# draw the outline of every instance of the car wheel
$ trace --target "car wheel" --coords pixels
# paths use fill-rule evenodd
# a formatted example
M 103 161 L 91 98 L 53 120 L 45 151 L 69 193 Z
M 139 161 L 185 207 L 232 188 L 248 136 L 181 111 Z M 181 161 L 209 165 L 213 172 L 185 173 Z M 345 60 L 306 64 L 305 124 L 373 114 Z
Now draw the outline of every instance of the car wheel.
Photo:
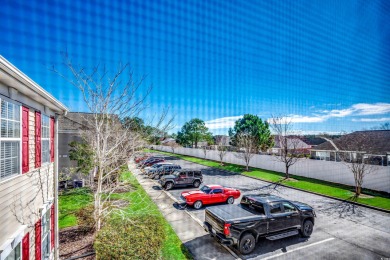
M 196 201 L 193 205 L 194 208 L 196 209 L 200 209 L 203 205 L 202 201 Z
M 228 203 L 226 204 L 233 204 L 234 202 L 234 198 L 233 197 L 229 197 L 226 202 Z
M 197 188 L 200 186 L 200 181 L 199 180 L 195 180 L 193 183 L 193 185 L 196 189 Z
M 252 252 L 254 250 L 255 246 L 255 239 L 253 235 L 249 233 L 243 235 L 241 239 L 240 238 L 239 246 L 239 250 L 243 255 L 248 254 Z
M 313 222 L 310 220 L 306 220 L 303 224 L 302 228 L 301 229 L 301 236 L 304 237 L 308 237 L 312 234 L 313 228 Z
M 168 190 L 172 189 L 173 187 L 173 183 L 172 182 L 168 182 L 165 186 L 165 189 Z

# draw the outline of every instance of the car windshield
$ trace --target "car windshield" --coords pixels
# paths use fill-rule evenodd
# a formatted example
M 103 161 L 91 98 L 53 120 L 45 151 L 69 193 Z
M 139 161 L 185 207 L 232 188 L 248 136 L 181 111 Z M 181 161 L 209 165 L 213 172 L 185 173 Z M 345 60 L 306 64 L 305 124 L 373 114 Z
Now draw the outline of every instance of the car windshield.
M 176 171 L 171 174 L 177 176 L 175 177 L 179 176 L 180 172 L 178 171 Z
M 200 190 L 206 194 L 209 194 L 211 192 L 211 188 L 210 188 L 207 186 L 203 186 Z

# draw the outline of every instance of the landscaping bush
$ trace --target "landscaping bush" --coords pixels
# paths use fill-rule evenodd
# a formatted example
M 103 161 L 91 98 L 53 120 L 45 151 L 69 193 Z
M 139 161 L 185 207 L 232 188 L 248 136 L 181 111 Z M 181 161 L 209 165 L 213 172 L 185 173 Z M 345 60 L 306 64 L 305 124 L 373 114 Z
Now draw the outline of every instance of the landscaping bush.
M 94 206 L 91 204 L 85 207 L 78 210 L 75 214 L 77 219 L 78 227 L 79 231 L 87 233 L 89 232 L 93 232 L 95 229 L 94 210 Z
M 160 258 L 161 247 L 165 238 L 165 233 L 163 224 L 161 218 L 154 216 L 146 215 L 142 215 L 125 220 L 113 219 L 108 223 L 99 231 L 94 244 L 97 259 L 156 259 Z

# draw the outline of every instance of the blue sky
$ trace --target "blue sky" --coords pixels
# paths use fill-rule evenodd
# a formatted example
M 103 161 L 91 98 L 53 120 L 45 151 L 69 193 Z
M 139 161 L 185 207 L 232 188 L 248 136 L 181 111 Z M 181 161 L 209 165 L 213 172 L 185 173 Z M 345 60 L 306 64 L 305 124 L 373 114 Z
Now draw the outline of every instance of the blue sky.
M 295 122 L 295 129 L 304 133 L 352 131 L 379 125 L 390 121 L 390 3 L 386 0 L 359 0 L 231 1 L 201 1 L 197 0 L 165 1 L 112 1 L 33 1 L 3 0 L 0 12 L 2 19 L 0 26 L 0 54 L 11 62 L 66 105 L 73 111 L 86 111 L 79 92 L 47 68 L 53 64 L 57 67 L 61 62 L 60 52 L 66 50 L 75 62 L 90 68 L 99 63 L 105 64 L 107 68 L 116 68 L 119 62 L 129 63 L 136 75 L 147 75 L 146 85 L 153 84 L 153 92 L 148 98 L 149 108 L 141 115 L 145 118 L 151 118 L 163 108 L 169 106 L 171 114 L 175 116 L 176 131 L 187 121 L 195 117 L 205 120 L 211 131 L 217 134 L 226 134 L 228 129 L 239 116 L 247 113 L 256 114 L 266 120 L 272 115 L 286 115 Z

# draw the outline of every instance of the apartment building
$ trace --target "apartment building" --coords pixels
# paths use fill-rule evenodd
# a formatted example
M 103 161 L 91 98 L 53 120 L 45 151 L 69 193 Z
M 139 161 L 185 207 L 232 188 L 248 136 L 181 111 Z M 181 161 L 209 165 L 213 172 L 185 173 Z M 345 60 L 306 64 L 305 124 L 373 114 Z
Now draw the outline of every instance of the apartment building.
M 57 142 L 58 116 L 67 113 L 68 109 L 40 86 L 0 55 L 0 185 L 0 260 L 33 259 L 54 259 L 58 255 L 57 190 L 58 163 L 57 156 Z

